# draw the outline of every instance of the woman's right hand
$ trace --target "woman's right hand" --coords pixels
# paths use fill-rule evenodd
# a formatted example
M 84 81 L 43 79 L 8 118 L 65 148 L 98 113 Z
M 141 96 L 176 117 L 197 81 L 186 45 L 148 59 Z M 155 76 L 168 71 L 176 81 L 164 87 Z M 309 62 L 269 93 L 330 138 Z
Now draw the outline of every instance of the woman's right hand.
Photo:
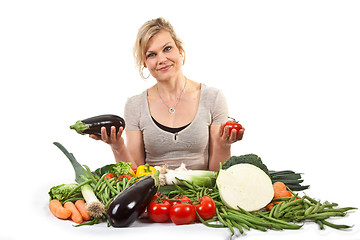
M 123 127 L 120 127 L 118 132 L 116 134 L 116 130 L 115 126 L 112 126 L 111 129 L 110 136 L 107 135 L 107 132 L 105 127 L 102 127 L 101 130 L 101 137 L 93 134 L 88 135 L 95 140 L 101 140 L 106 143 L 110 145 L 112 149 L 118 151 L 123 147 L 125 146 L 124 140 L 122 136 L 123 131 L 124 131 Z

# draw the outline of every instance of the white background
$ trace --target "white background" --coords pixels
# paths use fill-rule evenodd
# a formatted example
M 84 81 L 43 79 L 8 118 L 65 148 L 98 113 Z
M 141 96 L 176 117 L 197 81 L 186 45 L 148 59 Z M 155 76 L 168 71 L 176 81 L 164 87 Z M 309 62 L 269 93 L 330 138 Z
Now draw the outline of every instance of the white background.
M 312 185 L 307 194 L 318 199 L 336 202 L 343 206 L 359 207 L 358 190 L 358 175 L 360 120 L 359 114 L 360 46 L 360 5 L 357 1 L 128 1 L 0 1 L 0 34 L 1 124 L 2 128 L 1 149 L 1 196 L 0 239 L 22 239 L 27 236 L 57 239 L 121 237 L 156 237 L 191 236 L 214 239 L 224 239 L 229 237 L 228 229 L 211 229 L 199 224 L 187 226 L 137 224 L 127 229 L 107 228 L 104 224 L 91 227 L 73 228 L 71 222 L 58 220 L 47 210 L 48 190 L 54 185 L 73 182 L 74 174 L 68 159 L 51 143 L 57 140 L 76 156 L 77 160 L 93 169 L 114 162 L 109 146 L 77 134 L 68 127 L 77 120 L 106 113 L 122 115 L 125 99 L 155 84 L 154 80 L 143 81 L 139 76 L 133 60 L 132 49 L 138 28 L 147 20 L 161 16 L 169 20 L 185 43 L 186 61 L 183 71 L 188 78 L 222 89 L 227 98 L 231 115 L 239 120 L 246 129 L 244 139 L 233 146 L 232 155 L 251 153 L 258 154 L 269 169 L 278 170 L 290 169 L 304 173 L 305 184 Z M 355 224 L 353 231 L 319 230 L 316 224 L 306 224 L 300 231 L 269 232 L 264 233 L 253 230 L 247 233 L 245 238 L 298 239 L 309 237 L 320 239 L 360 239 L 358 210 L 334 223 Z

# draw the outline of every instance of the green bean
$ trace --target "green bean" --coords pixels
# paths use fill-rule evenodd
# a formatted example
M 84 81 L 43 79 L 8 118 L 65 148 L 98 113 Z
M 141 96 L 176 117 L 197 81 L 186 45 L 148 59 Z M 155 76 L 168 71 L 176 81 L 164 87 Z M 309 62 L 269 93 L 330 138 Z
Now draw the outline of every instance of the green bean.
M 106 183 L 104 182 L 102 182 L 100 186 L 100 189 L 97 191 L 100 193 L 104 191 L 106 187 Z
M 311 206 L 305 210 L 304 215 L 305 216 L 307 216 L 313 211 L 314 207 L 315 206 Z
M 230 220 L 231 224 L 237 228 L 239 231 L 241 235 L 242 233 L 243 235 L 244 231 L 240 224 L 239 224 L 235 221 L 234 220 Z
M 299 203 L 302 203 L 303 202 L 303 198 L 302 200 L 301 198 L 296 200 L 290 201 L 285 203 L 281 206 L 280 211 L 285 209 L 291 206 L 295 205 Z
M 94 190 L 98 191 L 100 188 L 101 183 L 104 181 L 104 178 L 106 174 L 104 174 L 98 181 L 96 184 L 96 186 Z
M 313 204 L 318 204 L 316 203 L 319 202 L 314 199 L 306 195 L 303 197 L 305 198 L 311 202 Z
M 104 190 L 104 192 L 105 196 L 109 197 L 109 189 L 105 181 L 106 186 Z
M 116 195 L 120 193 L 121 192 L 119 192 L 113 188 L 112 183 L 111 185 L 110 181 L 105 178 L 105 184 L 106 182 L 108 189 L 109 187 L 110 192 L 112 192 Z
M 174 185 L 178 190 L 181 194 L 185 194 L 187 192 L 181 188 L 181 187 L 174 183 Z
M 118 182 L 117 180 L 116 187 L 117 191 L 120 192 L 122 191 L 121 185 L 119 180 Z
M 232 228 L 233 225 L 230 219 L 225 219 L 225 220 L 228 224 L 230 227 L 230 229 L 232 233 L 233 236 L 235 232 L 234 231 L 233 226 Z M 226 212 L 224 208 L 220 209 L 222 210 L 222 212 L 226 214 Z
M 187 181 L 182 179 L 180 179 L 176 177 L 175 178 L 175 179 L 182 183 L 182 184 L 190 189 L 194 189 L 193 185 Z
M 291 200 L 291 197 L 283 197 L 281 198 L 275 198 L 271 201 L 273 202 L 286 201 Z
M 334 209 L 332 208 L 328 209 L 324 209 L 320 212 L 345 212 L 350 210 L 354 210 L 358 208 L 350 207 L 345 207 L 347 208 L 342 208 Z
M 317 213 L 319 210 L 321 203 L 319 202 L 318 201 L 314 208 L 311 212 L 312 213 Z
M 237 216 L 239 220 L 242 219 L 247 221 L 247 225 L 248 223 L 252 223 L 254 225 L 251 227 L 256 228 L 256 225 L 260 225 L 264 227 L 268 227 L 269 225 L 269 223 L 265 221 L 266 220 L 260 218 L 253 215 L 250 215 L 250 216 L 243 213 L 236 213 L 232 211 L 229 212 L 234 214 L 233 215 L 233 216 Z
M 274 209 L 273 215 L 276 219 L 277 218 L 280 216 L 280 211 L 281 207 L 284 203 L 285 202 L 280 202 L 282 203 L 277 204 L 274 206 L 275 210 Z
M 225 221 L 223 219 L 220 215 L 220 214 L 217 208 L 216 209 L 216 214 L 220 222 L 229 228 L 233 236 L 235 232 L 234 231 L 233 227 Z
M 253 216 L 253 215 L 244 209 L 238 206 L 237 207 L 238 209 L 245 214 L 249 216 Z
M 279 224 L 285 228 L 290 229 L 297 229 L 301 228 L 301 226 L 296 224 L 291 223 L 278 219 L 265 216 L 262 216 L 268 220 Z
M 322 222 L 323 224 L 336 229 L 342 229 L 351 228 L 351 226 L 345 225 L 339 225 L 328 222 L 324 220 L 322 220 Z
M 316 220 L 316 222 L 319 226 L 319 227 L 322 231 L 324 228 L 324 226 L 323 221 L 319 220 Z
M 87 225 L 93 225 L 98 223 L 99 222 L 99 218 L 95 218 L 93 219 L 90 221 L 89 221 L 75 225 L 73 226 L 76 227 Z

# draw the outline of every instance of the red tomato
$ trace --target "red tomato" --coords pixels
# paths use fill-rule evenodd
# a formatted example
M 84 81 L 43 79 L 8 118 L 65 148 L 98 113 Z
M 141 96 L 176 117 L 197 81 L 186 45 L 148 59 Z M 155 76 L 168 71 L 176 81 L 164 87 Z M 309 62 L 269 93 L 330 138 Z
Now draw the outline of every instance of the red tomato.
M 125 179 L 130 180 L 132 177 L 130 175 L 126 174 L 122 175 L 118 178 L 121 182 L 123 178 L 127 178 Z
M 108 173 L 103 177 L 109 179 L 110 179 L 114 177 L 115 175 L 112 173 Z
M 195 219 L 196 215 L 195 208 L 192 204 L 188 203 L 177 203 L 170 208 L 170 217 L 171 221 L 177 225 L 182 225 L 192 223 Z
M 195 207 L 197 212 L 203 220 L 207 220 L 213 218 L 216 212 L 216 206 L 214 201 L 211 197 L 207 196 L 203 196 L 205 197 L 200 198 L 200 203 L 196 204 Z
M 170 212 L 171 204 L 167 201 L 158 202 L 154 201 L 151 201 L 149 205 L 147 207 L 148 217 L 154 222 L 160 223 L 168 221 L 170 217 L 169 212 Z
M 240 129 L 242 129 L 242 125 L 234 121 L 228 121 L 225 123 L 226 124 L 224 125 L 229 127 L 229 136 L 234 128 L 236 131 L 237 136 L 238 134 Z
M 173 198 L 180 201 L 169 201 L 173 204 L 172 205 L 178 204 L 184 202 L 189 202 L 190 204 L 190 200 L 187 196 L 183 196 L 181 197 L 177 197 Z

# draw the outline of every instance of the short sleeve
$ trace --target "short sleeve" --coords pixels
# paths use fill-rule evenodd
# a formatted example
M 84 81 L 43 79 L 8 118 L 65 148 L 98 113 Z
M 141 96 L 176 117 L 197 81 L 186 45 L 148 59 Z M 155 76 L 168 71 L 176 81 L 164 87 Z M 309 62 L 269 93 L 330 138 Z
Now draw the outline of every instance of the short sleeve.
M 140 130 L 140 112 L 141 114 L 140 105 L 140 96 L 133 96 L 126 101 L 124 111 L 125 129 L 128 130 Z
M 228 109 L 227 101 L 222 91 L 218 90 L 216 95 L 215 96 L 214 103 L 212 109 L 212 124 L 216 124 L 225 123 L 228 119 L 229 114 Z

